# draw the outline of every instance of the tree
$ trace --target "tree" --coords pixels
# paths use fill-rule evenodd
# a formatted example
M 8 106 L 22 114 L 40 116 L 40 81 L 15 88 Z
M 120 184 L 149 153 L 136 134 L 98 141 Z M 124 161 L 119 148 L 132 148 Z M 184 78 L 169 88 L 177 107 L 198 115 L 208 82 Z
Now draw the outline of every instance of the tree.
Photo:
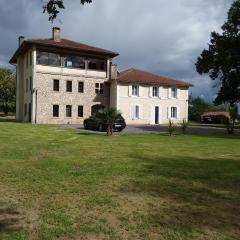
M 101 110 L 95 115 L 95 118 L 106 124 L 107 132 L 107 136 L 109 136 L 113 134 L 113 125 L 116 120 L 121 116 L 121 113 L 114 108 L 105 108 Z
M 10 69 L 4 68 L 0 68 L 0 110 L 2 110 L 6 115 L 10 112 L 8 111 L 14 111 L 15 109 L 15 76 L 14 72 Z
M 49 16 L 49 21 L 53 22 L 57 17 L 60 11 L 64 9 L 65 9 L 64 2 L 64 0 L 48 0 L 46 4 L 44 5 L 43 6 L 43 13 L 47 12 Z M 91 0 L 80 0 L 80 3 L 84 5 L 86 3 L 90 3 L 93 1 Z
M 240 101 L 240 0 L 235 0 L 232 5 L 229 11 L 227 20 L 222 27 L 222 32 L 221 34 L 214 32 L 211 33 L 211 39 L 209 44 L 208 49 L 204 49 L 200 56 L 198 57 L 196 65 L 196 69 L 199 74 L 208 74 L 212 80 L 218 80 L 219 86 L 219 90 L 217 96 L 215 100 L 215 104 L 228 103 L 231 109 L 232 108 L 236 107 L 236 103 Z

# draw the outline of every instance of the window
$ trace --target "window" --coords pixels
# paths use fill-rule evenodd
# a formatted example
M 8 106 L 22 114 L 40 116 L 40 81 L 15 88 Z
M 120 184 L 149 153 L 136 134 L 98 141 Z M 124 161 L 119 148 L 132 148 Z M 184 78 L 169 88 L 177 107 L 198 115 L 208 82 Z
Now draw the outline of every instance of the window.
M 102 83 L 96 83 L 95 86 L 95 93 L 98 94 L 103 94 L 103 88 L 104 84 Z
M 66 91 L 68 92 L 72 92 L 72 81 L 67 81 L 66 84 Z
M 131 111 L 132 119 L 139 119 L 140 117 L 140 109 L 139 105 L 133 105 Z
M 171 107 L 171 118 L 175 118 L 176 120 L 177 116 L 177 107 Z
M 139 86 L 137 85 L 132 85 L 132 96 L 139 96 Z
M 84 82 L 78 82 L 78 91 L 79 93 L 83 93 L 84 91 Z
M 72 117 L 72 106 L 70 105 L 66 105 L 66 117 Z
M 53 66 L 61 66 L 61 58 L 60 54 L 59 54 L 44 52 L 37 51 L 37 64 Z
M 78 117 L 83 117 L 83 106 L 81 105 L 82 106 L 78 106 Z
M 159 94 L 158 87 L 154 86 L 153 88 L 152 86 L 152 96 L 154 97 L 158 97 Z
M 53 105 L 53 117 L 59 117 L 59 105 Z
M 64 59 L 64 66 L 70 68 L 76 68 L 85 69 L 85 59 L 82 57 L 77 56 L 73 56 L 69 55 L 70 56 L 65 56 Z
M 27 103 L 25 103 L 24 106 L 24 114 L 26 117 L 27 113 Z
M 92 70 L 105 71 L 106 71 L 106 62 L 105 60 L 93 59 L 89 59 L 88 62 L 88 69 Z
M 28 92 L 28 78 L 26 78 L 26 92 Z
M 29 85 L 30 89 L 29 87 L 30 91 L 32 91 L 32 77 L 30 75 L 29 82 L 30 82 Z
M 171 97 L 173 98 L 177 98 L 177 88 L 171 88 Z
M 59 80 L 55 79 L 53 81 L 53 91 L 59 91 Z

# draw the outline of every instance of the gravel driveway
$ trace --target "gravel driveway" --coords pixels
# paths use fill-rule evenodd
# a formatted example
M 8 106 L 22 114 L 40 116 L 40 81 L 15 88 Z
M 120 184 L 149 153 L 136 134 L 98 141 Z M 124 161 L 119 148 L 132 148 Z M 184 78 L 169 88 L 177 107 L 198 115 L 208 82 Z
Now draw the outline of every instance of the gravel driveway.
M 130 133 L 140 133 L 144 134 L 151 133 L 163 133 L 168 131 L 167 129 L 168 127 L 167 126 L 159 125 L 153 126 L 155 125 L 128 125 L 121 133 L 121 134 Z M 200 134 L 217 134 L 226 133 L 226 129 L 222 128 L 211 127 L 205 126 L 190 126 L 188 127 L 188 131 L 189 133 Z M 84 129 L 83 125 L 79 124 L 73 124 L 69 125 L 63 125 L 70 128 L 77 129 L 78 131 L 85 132 L 94 133 L 105 134 L 97 131 L 87 130 Z M 239 130 L 235 130 L 237 134 L 240 134 L 240 130 L 238 129 Z M 177 128 L 178 133 L 180 131 L 182 130 L 179 128 Z

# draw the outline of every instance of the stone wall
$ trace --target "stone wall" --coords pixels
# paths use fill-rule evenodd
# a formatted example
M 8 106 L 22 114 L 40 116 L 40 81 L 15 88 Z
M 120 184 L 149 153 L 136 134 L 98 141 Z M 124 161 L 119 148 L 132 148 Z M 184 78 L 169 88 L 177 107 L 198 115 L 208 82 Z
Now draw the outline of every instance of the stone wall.
M 87 77 L 81 76 L 67 76 L 47 73 L 43 73 L 37 72 L 35 76 L 37 93 L 37 102 L 36 123 L 47 124 L 68 124 L 66 123 L 75 124 L 82 123 L 84 119 L 91 115 L 91 108 L 93 105 L 100 104 L 105 106 L 109 106 L 109 85 L 106 78 Z M 104 94 L 102 95 L 95 94 L 95 83 L 104 83 Z M 53 91 L 53 80 L 58 78 L 60 87 L 59 92 Z M 72 105 L 72 118 L 66 117 L 66 105 Z M 59 117 L 53 117 L 53 105 L 59 105 Z M 72 81 L 72 92 L 66 92 L 66 81 L 68 80 Z M 84 93 L 78 93 L 78 82 L 80 81 L 84 82 Z M 78 108 L 79 104 L 83 106 L 83 117 L 81 118 L 78 117 Z

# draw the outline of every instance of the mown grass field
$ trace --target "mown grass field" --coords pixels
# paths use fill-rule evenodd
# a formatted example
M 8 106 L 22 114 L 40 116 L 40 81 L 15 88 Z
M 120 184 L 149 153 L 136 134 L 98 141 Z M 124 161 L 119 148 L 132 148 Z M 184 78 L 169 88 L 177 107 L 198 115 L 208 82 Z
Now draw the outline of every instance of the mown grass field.
M 179 135 L 171 137 L 163 134 L 123 135 L 108 138 L 102 135 L 81 133 L 58 126 L 47 126 L 1 122 L 0 127 L 0 239 L 37 239 L 41 240 L 54 239 L 96 239 L 133 240 L 137 239 L 164 240 L 212 239 L 216 240 L 231 239 L 240 239 L 240 136 L 214 135 Z

